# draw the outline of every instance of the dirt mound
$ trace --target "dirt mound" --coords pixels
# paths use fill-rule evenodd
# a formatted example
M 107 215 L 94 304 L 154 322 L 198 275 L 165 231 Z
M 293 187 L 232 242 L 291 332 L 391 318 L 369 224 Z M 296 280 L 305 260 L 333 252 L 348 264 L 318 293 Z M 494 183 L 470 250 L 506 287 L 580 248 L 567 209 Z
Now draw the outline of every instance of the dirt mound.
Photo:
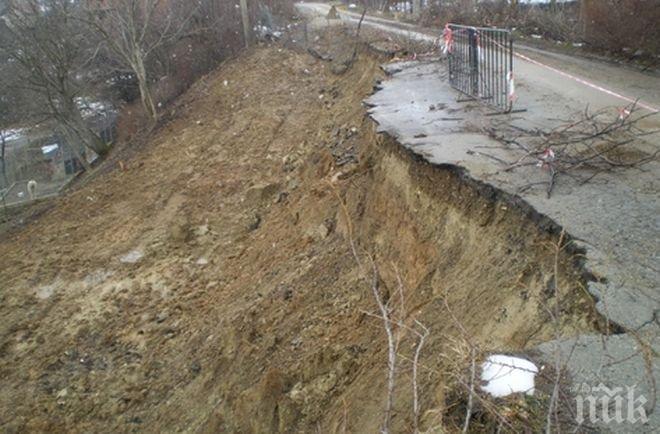
M 594 327 L 590 301 L 582 291 L 580 269 L 568 252 L 560 256 L 560 276 L 554 276 L 552 244 L 558 237 L 505 198 L 467 182 L 459 173 L 426 165 L 400 150 L 395 143 L 376 136 L 361 104 L 380 75 L 378 60 L 364 55 L 341 77 L 331 73 L 327 64 L 305 53 L 274 46 L 254 50 L 199 81 L 170 112 L 171 119 L 125 169 L 103 175 L 65 198 L 38 220 L 0 244 L 1 267 L 0 421 L 3 431 L 127 432 L 131 431 L 252 432 L 334 431 L 375 432 L 381 422 L 385 388 L 386 350 L 381 321 L 371 315 L 377 310 L 353 257 L 349 240 L 353 240 L 359 252 L 371 252 L 381 270 L 381 286 L 393 296 L 401 286 L 407 319 L 417 319 L 432 330 L 422 356 L 422 424 L 425 430 L 440 424 L 452 425 L 450 397 L 457 383 L 451 374 L 461 362 L 455 344 L 461 332 L 456 320 L 484 347 L 516 352 L 555 335 L 542 302 L 553 296 L 552 282 L 561 278 L 566 316 L 559 332 L 566 335 Z M 410 431 L 410 369 L 403 361 L 392 429 L 397 432 Z M 401 335 L 401 353 L 410 358 L 412 336 Z

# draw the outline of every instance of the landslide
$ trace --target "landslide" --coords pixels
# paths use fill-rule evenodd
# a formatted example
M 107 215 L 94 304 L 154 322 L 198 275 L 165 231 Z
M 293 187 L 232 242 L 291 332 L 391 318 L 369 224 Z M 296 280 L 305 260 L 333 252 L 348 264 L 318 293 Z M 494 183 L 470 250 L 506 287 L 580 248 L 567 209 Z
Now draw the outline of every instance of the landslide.
M 0 337 L 0 426 L 3 432 L 376 432 L 382 420 L 387 354 L 385 335 L 367 279 L 353 257 L 351 241 L 365 265 L 368 251 L 380 268 L 380 286 L 387 295 L 404 299 L 405 320 L 417 319 L 431 330 L 421 357 L 422 428 L 452 424 L 455 366 L 447 361 L 464 357 L 457 343 L 467 331 L 471 340 L 490 350 L 521 352 L 557 334 L 568 335 L 595 328 L 592 302 L 585 294 L 579 258 L 566 249 L 557 257 L 559 274 L 554 276 L 557 228 L 521 205 L 471 181 L 455 169 L 430 166 L 402 150 L 392 139 L 376 135 L 361 103 L 381 76 L 378 59 L 362 51 L 349 71 L 335 76 L 330 64 L 294 49 L 275 45 L 251 50 L 201 80 L 170 109 L 169 119 L 131 160 L 58 200 L 48 212 L 0 242 Z M 411 431 L 410 357 L 414 341 L 404 333 L 392 431 Z M 559 282 L 563 313 L 560 325 L 553 324 L 545 305 L 555 296 L 554 283 Z

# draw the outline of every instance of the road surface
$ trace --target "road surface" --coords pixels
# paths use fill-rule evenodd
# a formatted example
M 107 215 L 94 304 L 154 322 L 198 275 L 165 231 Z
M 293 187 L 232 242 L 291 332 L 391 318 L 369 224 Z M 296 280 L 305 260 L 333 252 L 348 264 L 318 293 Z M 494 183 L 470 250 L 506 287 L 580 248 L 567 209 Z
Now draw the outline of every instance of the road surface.
M 526 112 L 494 117 L 484 115 L 487 110 L 476 104 L 457 101 L 457 93 L 446 83 L 446 63 L 435 61 L 396 62 L 383 65 L 389 76 L 366 102 L 379 131 L 397 139 L 402 146 L 435 165 L 458 167 L 473 179 L 509 194 L 513 204 L 527 204 L 536 213 L 565 229 L 584 248 L 585 269 L 603 280 L 587 282 L 587 290 L 597 299 L 596 308 L 610 323 L 618 324 L 624 332 L 610 336 L 594 333 L 544 343 L 537 347 L 546 363 L 554 363 L 558 354 L 574 384 L 628 388 L 633 387 L 647 400 L 648 424 L 625 423 L 614 426 L 598 425 L 598 430 L 604 432 L 656 432 L 660 422 L 660 400 L 656 399 L 656 384 L 660 377 L 660 364 L 655 360 L 648 364 L 638 342 L 645 342 L 653 352 L 660 352 L 660 271 L 657 266 L 660 205 L 660 164 L 651 161 L 643 169 L 604 173 L 585 185 L 567 176 L 555 185 L 551 199 L 544 189 L 522 189 L 526 185 L 544 179 L 546 175 L 535 165 L 508 172 L 483 154 L 489 153 L 503 161 L 517 161 L 511 151 L 482 132 L 484 125 L 504 129 L 513 125 L 529 130 L 537 127 L 544 130 L 561 124 L 588 105 L 593 110 L 610 107 L 615 117 L 618 109 L 639 98 L 640 110 L 649 113 L 660 107 L 660 78 L 623 67 L 532 49 L 519 48 L 514 67 L 517 84 L 518 108 L 527 108 Z M 362 25 L 432 43 L 435 38 L 424 31 L 368 17 Z M 328 5 L 306 2 L 297 6 L 307 16 L 326 16 Z M 656 133 L 639 146 L 657 149 L 660 142 Z M 660 129 L 659 116 L 650 117 L 644 128 Z M 352 23 L 359 21 L 357 14 L 341 12 L 342 21 Z M 320 25 L 326 23 L 324 18 L 316 21 Z
M 524 86 L 533 86 L 536 94 L 561 96 L 563 106 L 558 110 L 561 112 L 582 110 L 587 104 L 594 109 L 609 107 L 623 107 L 638 99 L 638 106 L 648 111 L 660 112 L 660 77 L 609 63 L 564 55 L 527 47 L 517 46 L 514 67 L 516 77 Z M 362 25 L 421 41 L 436 42 L 440 36 L 440 30 L 434 34 L 430 31 L 408 24 L 366 15 Z M 326 16 L 331 6 L 321 3 L 299 3 L 295 5 L 300 12 L 308 16 Z M 518 104 L 532 112 L 535 108 L 546 108 L 545 99 L 523 99 L 522 94 Z M 360 14 L 348 11 L 340 11 L 340 17 L 346 23 L 357 24 L 360 19 Z

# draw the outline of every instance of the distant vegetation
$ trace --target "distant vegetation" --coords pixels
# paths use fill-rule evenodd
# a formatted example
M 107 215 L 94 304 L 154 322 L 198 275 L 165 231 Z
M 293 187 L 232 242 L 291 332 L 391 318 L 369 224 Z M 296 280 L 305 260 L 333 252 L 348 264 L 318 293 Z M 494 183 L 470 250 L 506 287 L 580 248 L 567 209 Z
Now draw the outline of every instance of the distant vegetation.
M 111 108 L 116 113 L 128 106 L 140 129 L 155 125 L 168 103 L 187 89 L 194 81 L 214 68 L 223 60 L 245 47 L 239 1 L 217 0 L 0 0 L 0 164 L 0 187 L 6 187 L 18 179 L 8 179 L 6 168 L 9 159 L 18 154 L 17 147 L 32 147 L 25 138 L 26 132 L 38 125 L 51 132 L 52 139 L 45 140 L 61 144 L 75 155 L 75 166 L 87 169 L 92 155 L 104 157 L 110 150 L 115 135 L 108 133 L 114 126 L 99 126 L 90 121 L 89 106 Z M 273 16 L 293 14 L 292 1 L 261 0 L 248 2 L 250 21 L 255 25 L 267 16 L 271 26 Z M 27 153 L 39 160 L 26 166 L 42 166 L 41 144 Z
M 540 36 L 550 40 L 574 44 L 596 51 L 615 55 L 623 58 L 639 60 L 651 66 L 657 66 L 660 59 L 660 1 L 654 0 L 541 0 L 537 1 L 511 0 L 419 0 L 421 24 L 441 28 L 447 21 L 478 26 L 499 26 L 515 28 L 524 34 Z M 360 2 L 345 1 L 364 5 L 373 10 L 388 11 L 411 11 L 416 1 L 364 0 Z

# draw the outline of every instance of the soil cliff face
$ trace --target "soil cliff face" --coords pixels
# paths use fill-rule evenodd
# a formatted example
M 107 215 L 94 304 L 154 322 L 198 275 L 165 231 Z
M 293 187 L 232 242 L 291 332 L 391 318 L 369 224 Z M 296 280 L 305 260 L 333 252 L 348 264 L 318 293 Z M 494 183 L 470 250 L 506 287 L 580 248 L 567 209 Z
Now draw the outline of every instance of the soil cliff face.
M 376 135 L 361 103 L 379 77 L 379 60 L 365 54 L 342 76 L 331 74 L 329 65 L 302 52 L 274 46 L 255 50 L 204 78 L 176 103 L 167 122 L 149 144 L 119 169 L 99 176 L 2 241 L 0 348 L 0 421 L 3 431 L 224 432 L 375 432 L 382 421 L 387 367 L 386 335 L 371 290 L 373 276 L 369 254 L 377 265 L 379 289 L 403 326 L 397 332 L 399 356 L 392 432 L 406 432 L 412 428 L 411 360 L 418 340 L 408 329 L 418 321 L 430 330 L 418 364 L 422 428 L 452 427 L 460 376 L 469 361 L 465 340 L 492 350 L 519 352 L 558 334 L 568 335 L 595 327 L 591 301 L 584 293 L 579 258 L 566 249 L 555 257 L 558 229 L 524 206 L 474 183 L 450 167 L 434 167 L 415 159 L 389 138 Z M 553 325 L 547 307 L 558 286 L 563 322 Z
M 479 346 L 482 350 L 521 353 L 559 334 L 568 335 L 598 327 L 600 320 L 594 315 L 593 303 L 584 288 L 579 254 L 571 251 L 555 252 L 561 229 L 523 204 L 477 183 L 451 167 L 435 167 L 417 158 L 388 137 L 372 137 L 362 158 L 365 172 L 350 179 L 344 198 L 351 220 L 350 227 L 346 222 L 346 213 L 338 213 L 338 228 L 348 242 L 352 232 L 358 252 L 363 249 L 374 257 L 378 265 L 382 290 L 398 320 L 413 329 L 417 320 L 430 330 L 419 363 L 424 379 L 421 383 L 423 407 L 422 428 L 429 429 L 444 424 L 450 428 L 457 401 L 455 393 L 466 394 L 464 382 L 470 362 L 467 344 Z M 387 357 L 385 331 L 380 320 L 367 314 L 354 328 L 358 334 L 370 331 L 370 338 L 360 344 L 368 353 L 366 365 L 360 367 L 359 374 L 334 403 L 334 410 L 327 423 L 349 420 L 354 433 L 375 430 L 382 418 Z M 395 406 L 397 413 L 394 424 L 397 433 L 412 430 L 412 406 L 411 369 L 418 338 L 409 330 L 403 330 L 401 337 Z M 557 270 L 562 320 L 556 324 L 549 308 L 555 299 L 555 270 Z M 359 311 L 378 314 L 367 281 L 358 286 L 368 301 Z M 354 412 L 353 417 L 345 416 L 346 402 Z M 369 273 L 367 257 L 361 256 Z M 458 412 L 464 418 L 464 406 Z

